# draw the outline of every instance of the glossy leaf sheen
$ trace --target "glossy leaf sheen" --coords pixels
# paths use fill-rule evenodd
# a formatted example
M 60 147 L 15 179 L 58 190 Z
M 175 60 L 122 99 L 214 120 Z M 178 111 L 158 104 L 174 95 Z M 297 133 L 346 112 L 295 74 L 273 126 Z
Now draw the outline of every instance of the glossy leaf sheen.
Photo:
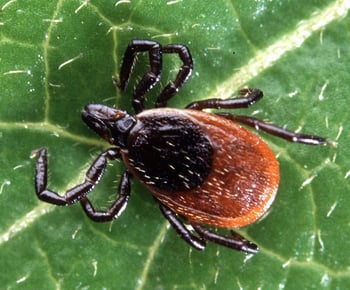
M 314 0 L 310 1 L 184 1 L 60 1 L 19 0 L 15 1 L 1 0 L 0 5 L 0 130 L 0 284 L 3 289 L 275 289 L 346 289 L 350 287 L 349 206 L 350 174 L 348 94 L 350 90 L 349 55 L 349 1 Z M 179 239 L 163 218 L 149 192 L 135 181 L 128 207 L 119 220 L 111 224 L 97 224 L 86 218 L 79 205 L 59 208 L 38 201 L 35 195 L 33 181 L 34 160 L 29 159 L 31 150 L 44 146 L 48 148 L 50 156 L 50 187 L 60 192 L 82 180 L 84 172 L 95 155 L 108 146 L 82 123 L 80 113 L 85 104 L 95 102 L 116 106 L 131 111 L 130 94 L 135 81 L 131 82 L 126 93 L 115 92 L 110 76 L 117 74 L 123 52 L 128 42 L 134 38 L 148 38 L 164 43 L 182 43 L 188 45 L 194 58 L 194 75 L 170 105 L 174 107 L 182 107 L 194 100 L 212 97 L 228 97 L 245 85 L 263 89 L 265 98 L 250 109 L 239 111 L 294 129 L 325 136 L 338 142 L 338 147 L 315 147 L 293 144 L 262 134 L 277 155 L 281 166 L 281 182 L 277 198 L 266 218 L 239 231 L 260 246 L 260 252 L 253 257 L 211 244 L 202 252 L 191 250 L 187 244 Z M 114 198 L 122 164 L 118 161 L 108 168 L 107 176 L 91 196 L 103 209 Z M 180 63 L 176 55 L 165 55 L 162 85 L 175 76 Z M 132 80 L 138 80 L 147 68 L 147 56 L 139 58 Z M 147 97 L 150 105 L 161 84 Z

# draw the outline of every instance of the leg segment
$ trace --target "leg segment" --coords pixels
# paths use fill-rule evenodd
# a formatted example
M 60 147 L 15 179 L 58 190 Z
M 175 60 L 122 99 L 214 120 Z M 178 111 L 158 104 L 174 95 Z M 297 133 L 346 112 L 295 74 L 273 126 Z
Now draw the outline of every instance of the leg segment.
M 162 53 L 177 53 L 183 63 L 174 81 L 173 82 L 169 82 L 158 97 L 156 103 L 156 107 L 165 107 L 168 100 L 173 97 L 189 78 L 192 72 L 193 66 L 192 58 L 188 48 L 186 46 L 178 44 L 173 44 L 167 45 L 162 48 L 158 42 L 146 40 L 132 40 L 129 44 L 125 52 L 123 61 L 120 72 L 120 80 L 113 79 L 115 86 L 122 90 L 124 90 L 129 82 L 130 76 L 135 64 L 137 53 L 149 51 L 150 71 L 146 73 L 136 87 L 133 94 L 133 106 L 136 113 L 138 113 L 144 110 L 144 95 L 159 82 L 162 68 Z
M 198 224 L 192 224 L 192 225 L 194 229 L 199 235 L 201 237 L 204 239 L 226 247 L 245 252 L 250 254 L 254 254 L 258 252 L 258 248 L 256 244 L 252 243 L 237 233 L 233 232 L 232 231 L 233 236 L 230 237 L 226 236 L 219 235 L 213 232 L 206 228 L 201 226 Z
M 87 197 L 80 200 L 80 202 L 85 212 L 89 218 L 97 222 L 104 222 L 111 221 L 114 219 L 118 218 L 125 208 L 129 199 L 130 195 L 130 173 L 127 171 L 125 171 L 121 178 L 118 190 L 118 195 L 117 199 L 113 202 L 112 206 L 106 211 L 96 211 Z
M 258 89 L 249 88 L 247 89 L 241 89 L 239 94 L 245 96 L 240 98 L 222 99 L 216 98 L 193 102 L 186 106 L 186 109 L 191 109 L 200 110 L 213 108 L 214 109 L 229 109 L 242 108 L 246 108 L 252 105 L 258 101 L 263 97 L 263 92 Z
M 284 128 L 279 127 L 275 125 L 267 123 L 259 119 L 253 117 L 247 116 L 236 115 L 228 113 L 216 113 L 219 115 L 227 119 L 241 123 L 247 125 L 256 129 L 257 130 L 261 130 L 269 134 L 273 135 L 291 142 L 295 142 L 310 145 L 326 145 L 331 143 L 324 138 L 319 136 L 303 134 L 291 131 Z
M 244 124 L 254 128 L 257 130 L 261 130 L 272 135 L 276 136 L 291 142 L 295 142 L 310 145 L 325 145 L 330 143 L 325 138 L 313 135 L 302 134 L 287 130 L 287 129 L 279 127 L 275 125 L 267 123 L 254 117 L 237 115 L 228 113 L 215 113 L 218 115 L 230 120 Z M 199 110 L 211 108 L 216 109 L 227 109 L 244 108 L 252 105 L 263 97 L 263 92 L 257 89 L 242 89 L 239 93 L 246 96 L 241 98 L 225 99 L 209 99 L 191 103 L 185 108 Z
M 70 189 L 62 196 L 47 188 L 48 165 L 47 156 L 47 148 L 40 148 L 32 152 L 32 157 L 39 155 L 36 163 L 35 186 L 36 193 L 39 199 L 43 201 L 57 205 L 70 205 L 84 198 L 98 183 L 100 179 L 103 175 L 107 164 L 107 159 L 112 160 L 120 158 L 119 149 L 113 148 L 114 149 L 109 149 L 99 155 L 87 171 L 85 181 L 82 183 Z
M 183 63 L 179 70 L 178 74 L 173 82 L 169 82 L 163 90 L 158 97 L 156 101 L 155 107 L 159 108 L 160 107 L 166 107 L 167 101 L 175 95 L 179 90 L 187 81 L 191 74 L 193 69 L 193 63 L 191 55 L 189 49 L 185 45 L 175 44 L 170 44 L 163 47 L 163 53 L 177 53 Z
M 258 248 L 255 244 L 248 241 L 238 234 L 232 231 L 233 236 L 229 237 L 219 235 L 213 232 L 208 229 L 197 224 L 191 224 L 195 231 L 198 233 L 199 237 L 192 234 L 190 230 L 186 228 L 184 224 L 174 212 L 166 206 L 160 203 L 160 209 L 164 216 L 170 223 L 179 235 L 183 239 L 193 247 L 198 250 L 204 250 L 206 246 L 206 241 L 210 241 L 223 246 L 248 253 L 254 254 L 258 252 Z
M 159 204 L 160 208 L 161 211 L 164 216 L 170 223 L 183 240 L 184 240 L 193 247 L 198 250 L 204 250 L 206 245 L 206 241 L 203 239 L 193 235 L 186 227 L 184 224 L 177 216 L 173 211 L 166 206 L 162 204 Z
M 141 80 L 136 87 L 133 94 L 133 106 L 136 113 L 138 113 L 144 110 L 144 95 L 159 82 L 161 73 L 162 65 L 162 49 L 159 43 L 154 41 L 144 40 L 132 40 L 129 44 L 125 52 L 123 61 L 120 72 L 120 80 L 119 82 L 114 79 L 115 86 L 122 90 L 126 88 L 132 71 L 134 67 L 137 53 L 148 51 L 149 52 L 150 70 L 149 72 L 145 73 Z

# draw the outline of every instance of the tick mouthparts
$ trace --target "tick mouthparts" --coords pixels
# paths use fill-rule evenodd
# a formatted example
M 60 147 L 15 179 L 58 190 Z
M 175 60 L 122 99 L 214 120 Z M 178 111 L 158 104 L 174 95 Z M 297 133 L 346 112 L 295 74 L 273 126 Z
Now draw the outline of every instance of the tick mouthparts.
M 103 105 L 99 104 L 90 104 L 85 106 L 83 111 L 82 113 L 83 119 L 86 119 L 90 117 L 101 120 L 117 120 L 122 118 L 126 116 L 126 113 L 123 111 Z

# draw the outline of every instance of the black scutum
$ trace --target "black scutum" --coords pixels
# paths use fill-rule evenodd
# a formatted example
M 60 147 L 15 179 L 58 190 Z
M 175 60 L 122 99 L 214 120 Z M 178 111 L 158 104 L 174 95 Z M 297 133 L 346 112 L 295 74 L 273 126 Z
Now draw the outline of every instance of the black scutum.
M 181 116 L 154 116 L 141 118 L 130 133 L 128 140 L 128 156 L 131 166 L 137 171 L 137 177 L 145 183 L 160 189 L 170 191 L 189 190 L 200 185 L 209 174 L 211 169 L 213 151 L 210 142 L 204 133 L 193 122 L 186 118 Z

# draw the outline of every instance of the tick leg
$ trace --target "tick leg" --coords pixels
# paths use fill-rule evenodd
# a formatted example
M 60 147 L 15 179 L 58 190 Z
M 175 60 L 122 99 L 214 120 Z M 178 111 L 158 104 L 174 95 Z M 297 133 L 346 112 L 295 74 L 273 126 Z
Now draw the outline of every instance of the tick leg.
M 134 40 L 129 43 L 124 55 L 124 57 L 120 72 L 120 79 L 119 83 L 116 79 L 113 80 L 116 87 L 117 87 L 123 91 L 126 87 L 130 78 L 131 73 L 134 67 L 137 53 L 148 51 L 149 52 L 150 70 L 149 72 L 145 73 L 141 80 L 136 87 L 133 94 L 133 106 L 136 114 L 144 110 L 144 95 L 159 82 L 161 73 L 162 65 L 162 49 L 159 43 L 154 41 L 144 40 Z
M 273 135 L 291 142 L 295 142 L 310 145 L 326 145 L 331 143 L 324 138 L 319 136 L 303 134 L 291 131 L 263 121 L 259 119 L 253 117 L 247 116 L 236 115 L 228 113 L 216 113 L 219 115 L 227 119 L 241 123 L 247 125 L 256 129 L 257 130 L 261 130 L 269 134 Z
M 89 218 L 97 222 L 104 222 L 111 221 L 119 217 L 126 207 L 130 196 L 130 173 L 127 171 L 125 171 L 121 178 L 118 190 L 118 195 L 117 199 L 113 202 L 112 206 L 106 211 L 96 211 L 87 197 L 80 200 L 80 202 L 85 212 Z
M 244 97 L 237 98 L 223 99 L 216 98 L 199 101 L 193 102 L 186 106 L 186 109 L 193 109 L 197 110 L 210 109 L 210 108 L 215 109 L 229 109 L 242 108 L 246 108 L 252 105 L 258 101 L 263 97 L 263 92 L 258 89 L 249 88 L 240 90 L 240 95 L 244 95 Z
M 166 206 L 162 204 L 159 204 L 160 208 L 161 211 L 164 216 L 170 223 L 182 239 L 184 240 L 193 247 L 198 250 L 204 250 L 206 245 L 206 241 L 205 240 L 194 235 L 188 230 L 184 224 L 177 216 L 173 211 Z
M 47 148 L 41 148 L 33 151 L 31 155 L 34 157 L 39 155 L 36 163 L 35 178 L 35 188 L 37 196 L 40 200 L 57 205 L 69 205 L 75 203 L 83 198 L 97 185 L 105 170 L 108 159 L 113 160 L 120 157 L 119 149 L 113 148 L 107 150 L 99 155 L 87 171 L 84 182 L 70 189 L 62 196 L 55 192 L 47 188 L 48 165 L 47 156 Z
M 258 252 L 258 248 L 256 244 L 252 243 L 237 233 L 233 232 L 232 231 L 233 236 L 229 237 L 230 236 L 225 236 L 219 235 L 213 232 L 208 229 L 197 224 L 192 224 L 193 227 L 196 232 L 204 239 L 215 243 L 224 246 L 237 250 L 245 252 L 250 254 L 254 254 Z
M 179 71 L 174 81 L 169 82 L 163 90 L 158 97 L 156 101 L 155 107 L 159 108 L 160 107 L 166 107 L 167 101 L 175 95 L 179 90 L 187 81 L 191 74 L 193 69 L 193 63 L 191 55 L 189 49 L 185 45 L 175 44 L 171 44 L 163 47 L 163 53 L 177 53 L 183 63 L 179 70 Z
M 263 121 L 254 117 L 237 115 L 228 113 L 215 113 L 218 115 L 230 120 L 244 124 L 254 128 L 257 130 L 261 130 L 272 135 L 276 136 L 291 142 L 295 142 L 310 145 L 325 145 L 330 143 L 324 138 L 319 136 L 297 133 Z M 226 109 L 245 108 L 252 105 L 263 97 L 263 92 L 258 89 L 251 89 L 249 88 L 240 90 L 240 94 L 246 96 L 241 98 L 225 99 L 209 99 L 191 103 L 185 108 L 199 110 L 212 108 L 215 109 Z

